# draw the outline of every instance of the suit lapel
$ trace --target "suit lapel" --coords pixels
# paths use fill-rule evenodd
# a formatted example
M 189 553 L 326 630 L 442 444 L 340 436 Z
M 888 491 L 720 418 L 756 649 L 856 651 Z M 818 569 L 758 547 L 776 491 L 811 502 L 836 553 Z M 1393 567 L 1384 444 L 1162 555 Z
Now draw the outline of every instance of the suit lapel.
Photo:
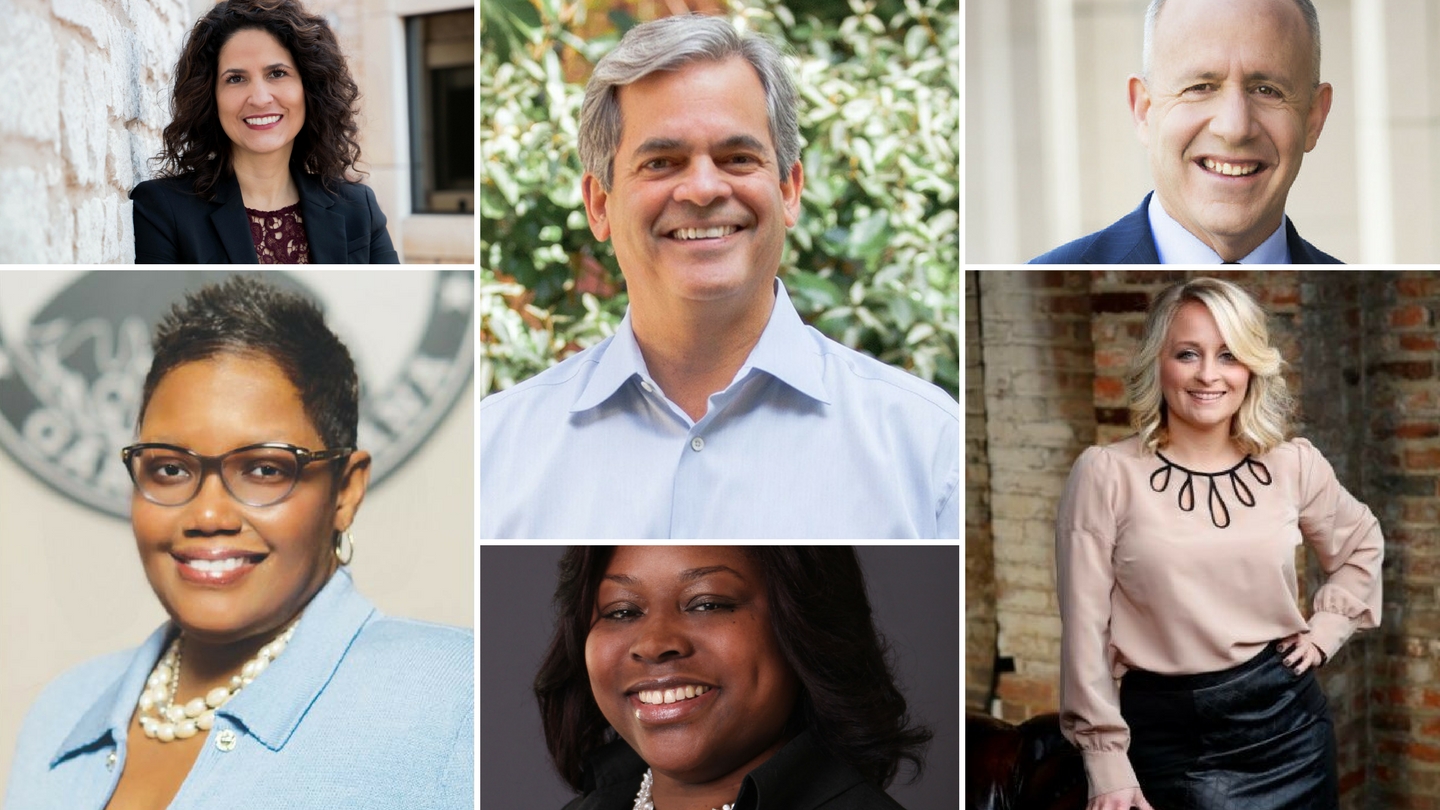
M 301 172 L 295 175 L 300 193 L 311 264 L 344 264 L 347 260 L 347 238 L 344 216 L 335 209 L 336 197 L 328 192 L 314 175 Z
M 212 210 L 210 218 L 230 262 L 237 264 L 258 264 L 258 258 L 254 246 L 249 221 L 245 211 L 237 180 L 233 173 L 221 180 L 211 204 L 217 206 Z
M 1331 257 L 1320 252 L 1300 237 L 1291 219 L 1287 216 L 1285 221 L 1287 246 L 1289 251 L 1291 264 L 1315 264 L 1330 263 L 1334 261 Z M 1326 259 L 1332 260 L 1328 263 Z
M 1148 207 L 1152 192 L 1142 200 L 1138 207 L 1103 231 L 1080 258 L 1080 263 L 1121 264 L 1159 264 L 1158 250 L 1149 224 Z

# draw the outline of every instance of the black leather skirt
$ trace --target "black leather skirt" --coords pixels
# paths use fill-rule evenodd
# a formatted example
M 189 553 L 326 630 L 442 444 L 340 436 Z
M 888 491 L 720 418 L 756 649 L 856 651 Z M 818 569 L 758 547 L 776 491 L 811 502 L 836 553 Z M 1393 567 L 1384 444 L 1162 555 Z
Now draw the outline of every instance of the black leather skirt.
M 1129 755 L 1146 799 L 1158 810 L 1338 810 L 1338 783 L 1333 725 L 1325 697 L 1312 670 L 1299 677 L 1285 666 L 1273 643 L 1249 662 L 1218 672 L 1173 677 L 1133 669 L 1121 679 L 1121 714 L 1132 729 Z

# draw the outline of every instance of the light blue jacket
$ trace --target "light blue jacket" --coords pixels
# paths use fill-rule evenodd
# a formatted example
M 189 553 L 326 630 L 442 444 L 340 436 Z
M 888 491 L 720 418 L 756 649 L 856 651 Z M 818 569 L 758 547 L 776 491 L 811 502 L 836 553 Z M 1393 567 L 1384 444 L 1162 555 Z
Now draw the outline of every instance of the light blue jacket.
M 474 806 L 473 633 L 467 630 L 384 616 L 356 590 L 348 573 L 341 569 L 307 606 L 290 644 L 261 677 L 216 712 L 215 723 L 196 762 L 170 806 L 171 810 L 293 810 L 341 808 L 447 810 Z M 169 626 L 161 626 L 140 648 L 99 658 L 75 668 L 50 684 L 29 712 L 18 742 L 4 810 L 103 810 L 124 769 L 130 718 L 147 676 L 161 653 Z M 227 752 L 219 745 L 225 730 L 234 733 L 234 746 Z

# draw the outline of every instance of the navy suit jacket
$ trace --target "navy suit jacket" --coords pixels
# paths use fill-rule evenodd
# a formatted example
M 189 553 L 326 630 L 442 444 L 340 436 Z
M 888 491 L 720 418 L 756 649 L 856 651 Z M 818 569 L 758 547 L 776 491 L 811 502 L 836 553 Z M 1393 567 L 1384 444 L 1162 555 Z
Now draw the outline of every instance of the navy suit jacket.
M 257 257 L 238 182 L 233 173 L 218 182 L 213 199 L 206 200 L 194 191 L 194 175 L 143 181 L 131 191 L 137 263 L 258 264 Z M 370 187 L 354 183 L 340 183 L 332 192 L 324 187 L 317 176 L 303 173 L 293 173 L 300 195 L 301 210 L 312 264 L 398 264 L 398 256 L 386 231 L 386 220 Z
M 1030 264 L 1160 264 L 1158 250 L 1149 225 L 1147 208 L 1154 192 L 1150 192 L 1135 210 L 1107 228 L 1072 241 L 1031 260 Z M 1286 237 L 1292 264 L 1341 264 L 1339 260 L 1321 251 L 1299 237 L 1292 220 L 1286 217 Z

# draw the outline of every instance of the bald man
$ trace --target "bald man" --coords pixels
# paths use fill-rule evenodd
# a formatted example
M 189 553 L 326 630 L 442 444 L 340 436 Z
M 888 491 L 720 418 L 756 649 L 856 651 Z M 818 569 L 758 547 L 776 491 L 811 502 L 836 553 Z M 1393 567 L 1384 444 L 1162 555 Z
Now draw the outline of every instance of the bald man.
M 1043 264 L 1154 264 L 1185 263 L 1326 264 L 1339 262 L 1302 239 L 1283 210 L 1304 155 L 1315 147 L 1332 104 L 1332 86 L 1320 81 L 1320 36 L 1317 12 L 1311 0 L 1151 0 L 1145 20 L 1144 73 L 1128 78 L 1130 106 L 1139 139 L 1147 149 L 1155 188 L 1134 211 L 1109 227 L 1055 249 L 1031 261 Z

